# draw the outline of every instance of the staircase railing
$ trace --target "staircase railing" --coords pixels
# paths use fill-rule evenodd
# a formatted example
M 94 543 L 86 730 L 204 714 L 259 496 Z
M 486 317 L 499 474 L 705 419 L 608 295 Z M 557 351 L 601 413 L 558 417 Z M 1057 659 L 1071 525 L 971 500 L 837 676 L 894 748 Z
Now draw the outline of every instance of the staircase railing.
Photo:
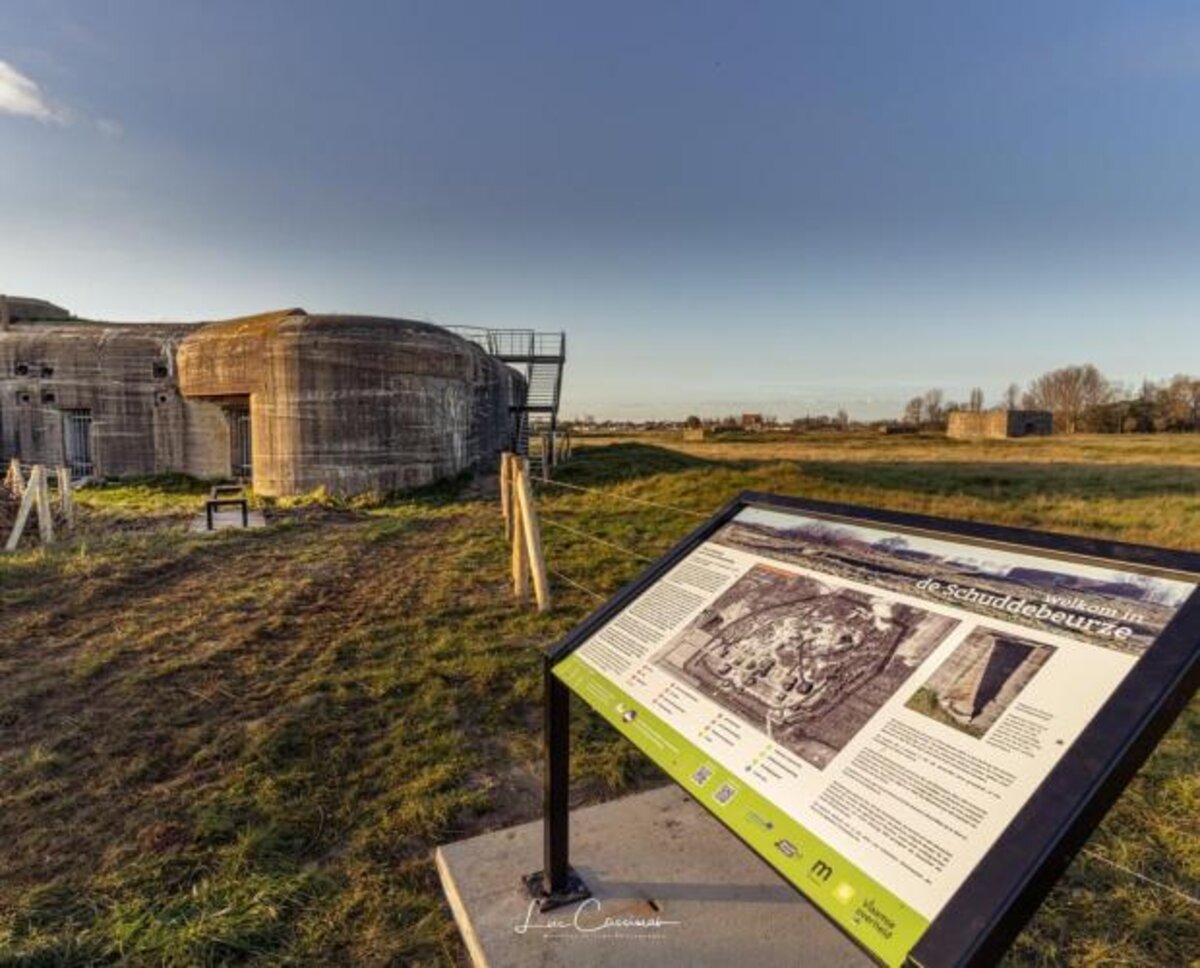
M 528 454 L 531 414 L 536 413 L 540 422 L 545 420 L 552 435 L 556 429 L 566 351 L 566 337 L 564 332 L 455 326 L 448 329 L 484 349 L 492 356 L 517 370 L 524 380 L 521 398 L 512 404 L 513 426 L 512 433 L 514 450 L 520 454 Z

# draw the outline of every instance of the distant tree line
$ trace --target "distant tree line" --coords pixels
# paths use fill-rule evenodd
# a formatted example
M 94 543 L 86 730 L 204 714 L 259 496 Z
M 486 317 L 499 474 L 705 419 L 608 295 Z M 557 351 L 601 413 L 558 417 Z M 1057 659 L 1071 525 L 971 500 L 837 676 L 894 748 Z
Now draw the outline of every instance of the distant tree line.
M 1024 390 L 1016 382 L 1007 385 L 990 409 L 1022 409 L 1050 411 L 1057 432 L 1119 433 L 1200 432 L 1200 377 L 1181 374 L 1162 381 L 1146 380 L 1135 390 L 1106 378 L 1094 365 L 1088 364 L 1054 369 L 1032 380 Z M 719 417 L 688 416 L 685 420 L 599 421 L 591 415 L 561 424 L 579 429 L 642 430 L 689 428 L 724 433 L 749 430 L 842 431 L 853 429 L 945 429 L 950 413 L 957 410 L 982 411 L 988 408 L 983 388 L 973 388 L 965 401 L 948 400 L 942 389 L 933 388 L 907 402 L 899 425 L 894 421 L 852 421 L 845 410 L 782 421 L 770 414 L 731 414 Z
M 1023 392 L 1014 382 L 1001 393 L 996 409 L 1022 409 L 1050 411 L 1054 416 L 1055 431 L 1065 433 L 1086 432 L 1099 433 L 1200 432 L 1200 378 L 1183 374 L 1161 381 L 1145 380 L 1139 390 L 1134 391 L 1106 378 L 1094 365 L 1086 364 L 1053 370 L 1034 379 Z M 944 428 L 953 410 L 982 411 L 985 407 L 984 392 L 974 387 L 966 403 L 946 401 L 942 389 L 932 389 L 908 401 L 902 420 L 913 427 Z
M 847 430 L 854 426 L 862 426 L 852 421 L 846 410 L 840 409 L 833 415 L 808 415 L 788 421 L 780 419 L 774 415 L 754 415 L 755 419 L 750 425 L 755 429 L 780 431 L 789 430 L 797 431 L 818 430 Z M 683 421 L 683 426 L 688 429 L 704 429 L 718 432 L 725 431 L 738 431 L 748 429 L 747 415 L 728 415 L 723 417 L 705 418 L 692 414 Z

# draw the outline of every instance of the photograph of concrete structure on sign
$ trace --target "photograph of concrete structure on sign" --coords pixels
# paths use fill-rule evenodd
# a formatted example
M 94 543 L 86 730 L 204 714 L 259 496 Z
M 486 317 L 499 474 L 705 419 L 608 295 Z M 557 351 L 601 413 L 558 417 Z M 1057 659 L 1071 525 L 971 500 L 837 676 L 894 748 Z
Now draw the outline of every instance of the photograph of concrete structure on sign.
M 1050 646 L 981 627 L 972 632 L 935 671 L 906 704 L 908 708 L 976 737 L 982 737 L 1023 690 L 1056 650 Z
M 465 336 L 428 323 L 396 318 L 311 313 L 295 308 L 207 323 L 117 323 L 80 319 L 44 300 L 0 296 L 0 460 L 68 466 L 75 477 L 108 478 L 178 472 L 202 478 L 234 477 L 249 480 L 256 494 L 273 497 L 297 496 L 321 489 L 340 496 L 420 487 L 493 462 L 501 450 L 524 448 L 530 411 L 554 421 L 557 411 L 565 344 L 561 333 L 473 330 Z
M 899 688 L 956 625 L 956 620 L 881 597 L 834 587 L 819 580 L 757 564 L 659 651 L 653 661 L 762 731 L 813 766 L 823 768 Z
M 975 546 L 970 547 L 918 535 L 751 508 L 720 530 L 713 541 L 761 556 L 799 564 L 803 567 L 993 617 L 1133 655 L 1142 655 L 1197 587 L 1188 582 Z

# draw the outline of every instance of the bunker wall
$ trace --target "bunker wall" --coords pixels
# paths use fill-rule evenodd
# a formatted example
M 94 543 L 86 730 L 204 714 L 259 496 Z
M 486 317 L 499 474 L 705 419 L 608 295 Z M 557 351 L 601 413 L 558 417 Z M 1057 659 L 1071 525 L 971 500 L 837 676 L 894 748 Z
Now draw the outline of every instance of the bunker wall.
M 50 325 L 29 323 L 0 332 L 0 458 L 54 464 L 67 463 L 66 426 L 72 418 L 85 420 L 92 475 L 120 476 L 180 471 L 202 477 L 228 473 L 228 451 L 222 452 L 219 439 L 224 418 L 219 408 L 183 400 L 179 393 L 174 371 L 174 346 L 187 330 L 183 327 L 115 327 L 90 324 Z
M 422 486 L 490 461 L 508 442 L 516 373 L 466 341 L 429 324 L 369 317 L 322 317 L 290 312 L 207 326 L 184 342 L 179 357 L 182 390 L 186 395 L 215 397 L 244 393 L 249 405 L 254 489 L 264 495 L 287 496 L 324 488 L 339 495 Z
M 1011 438 L 1029 436 L 1042 436 L 1051 434 L 1053 429 L 1053 417 L 1049 412 L 1036 410 L 1002 410 L 980 411 L 954 410 L 948 415 L 947 435 L 952 438 Z

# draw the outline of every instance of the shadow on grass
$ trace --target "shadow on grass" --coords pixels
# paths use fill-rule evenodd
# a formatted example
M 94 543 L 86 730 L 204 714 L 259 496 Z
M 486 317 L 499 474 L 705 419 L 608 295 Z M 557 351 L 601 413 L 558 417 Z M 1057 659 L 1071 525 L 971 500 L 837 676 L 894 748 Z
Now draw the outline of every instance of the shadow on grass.
M 128 491 L 139 491 L 170 494 L 206 494 L 213 484 L 226 482 L 227 478 L 199 478 L 180 473 L 160 473 L 162 474 L 140 475 L 100 480 L 88 485 L 85 490 L 89 494 L 101 494 Z
M 578 486 L 601 487 L 671 473 L 677 473 L 716 467 L 748 468 L 766 462 L 756 461 L 713 461 L 658 446 L 631 442 L 623 442 L 582 449 L 569 461 L 555 471 L 555 478 Z
M 470 492 L 475 482 L 475 475 L 469 471 L 464 471 L 453 477 L 420 487 L 404 490 L 398 490 L 387 494 L 384 504 L 411 504 L 423 507 L 439 507 L 459 502 L 471 496 Z
M 960 496 L 1007 503 L 1042 495 L 1069 498 L 1113 497 L 1129 499 L 1176 495 L 1200 497 L 1200 467 L 1158 464 L 1107 464 L 932 461 L 792 461 L 775 458 L 727 460 L 707 459 L 644 443 L 624 442 L 584 449 L 555 472 L 555 479 L 582 486 L 601 487 L 668 474 L 717 469 L 750 475 L 764 469 L 790 465 L 807 477 L 833 487 L 890 491 L 936 496 Z
M 332 494 L 321 488 L 306 494 L 289 496 L 282 499 L 251 494 L 252 503 L 283 511 L 308 508 L 319 509 L 358 510 L 383 505 L 407 503 L 426 507 L 437 507 L 463 500 L 468 494 L 476 477 L 470 471 L 464 471 L 456 476 L 424 486 L 382 494 L 375 492 L 345 497 Z M 199 478 L 180 473 L 166 473 L 117 478 L 94 483 L 81 492 L 84 501 L 106 509 L 135 509 L 166 500 L 178 506 L 180 499 L 195 497 L 197 510 L 203 510 L 203 501 L 214 484 L 229 483 L 230 478 Z
M 1102 498 L 1132 499 L 1176 495 L 1200 497 L 1200 468 L 1182 466 L 1033 463 L 1015 465 L 1010 463 L 900 462 L 894 463 L 802 462 L 801 467 L 806 477 L 817 479 L 828 485 L 940 496 L 959 496 L 1006 503 L 1047 495 L 1059 498 Z

